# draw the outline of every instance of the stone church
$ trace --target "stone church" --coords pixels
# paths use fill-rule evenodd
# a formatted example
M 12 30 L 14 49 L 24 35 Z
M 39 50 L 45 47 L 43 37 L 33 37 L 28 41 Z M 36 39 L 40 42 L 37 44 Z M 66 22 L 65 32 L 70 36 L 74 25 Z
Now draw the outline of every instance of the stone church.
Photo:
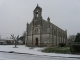
M 51 24 L 50 19 L 48 16 L 47 20 L 44 20 L 42 16 L 42 8 L 37 5 L 33 12 L 33 16 L 34 15 L 31 23 L 27 23 L 26 33 L 25 44 L 27 46 L 58 46 L 60 42 L 61 43 L 66 43 L 67 41 L 67 30 L 65 30 L 65 31 L 60 28 L 52 23 Z

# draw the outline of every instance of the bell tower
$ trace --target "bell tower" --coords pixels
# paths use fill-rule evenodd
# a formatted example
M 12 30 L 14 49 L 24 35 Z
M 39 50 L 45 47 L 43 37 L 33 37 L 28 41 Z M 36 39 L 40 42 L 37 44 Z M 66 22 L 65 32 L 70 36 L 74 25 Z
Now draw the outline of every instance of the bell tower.
M 34 14 L 33 19 L 37 19 L 42 18 L 42 8 L 38 6 L 38 3 L 35 9 L 34 8 L 33 14 L 33 16 Z

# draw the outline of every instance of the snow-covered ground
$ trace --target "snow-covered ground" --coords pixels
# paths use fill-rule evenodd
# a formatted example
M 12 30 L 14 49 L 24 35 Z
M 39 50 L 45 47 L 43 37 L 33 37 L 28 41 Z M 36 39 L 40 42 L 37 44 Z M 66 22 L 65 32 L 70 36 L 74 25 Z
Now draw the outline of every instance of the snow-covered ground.
M 0 45 L 0 51 L 5 51 L 9 52 L 12 51 L 22 53 L 26 53 L 38 55 L 42 55 L 53 56 L 66 57 L 79 57 L 80 59 L 80 55 L 67 54 L 63 54 L 51 53 L 44 53 L 40 51 L 43 49 L 44 49 L 44 47 L 40 48 L 42 47 L 34 47 L 36 48 L 27 47 L 23 45 L 18 45 L 17 47 L 19 48 L 14 48 L 13 49 L 14 45 Z
M 68 58 L 56 57 L 44 56 L 40 55 L 42 56 L 34 55 L 24 54 L 20 54 L 10 53 L 6 53 L 0 52 L 0 60 L 80 60 L 80 59 L 76 58 Z

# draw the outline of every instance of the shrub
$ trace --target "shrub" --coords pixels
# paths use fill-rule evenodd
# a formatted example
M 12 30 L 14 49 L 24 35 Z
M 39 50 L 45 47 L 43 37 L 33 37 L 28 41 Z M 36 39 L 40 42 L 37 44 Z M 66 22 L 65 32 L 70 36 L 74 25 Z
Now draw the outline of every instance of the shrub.
M 80 33 L 77 33 L 76 37 L 74 42 L 80 42 Z
M 73 45 L 72 43 L 70 48 L 72 49 L 70 49 L 71 53 L 80 53 L 80 33 L 77 33 L 75 40 L 73 43 Z
M 74 50 L 74 51 L 80 53 L 80 45 L 74 45 L 72 46 Z
M 70 48 L 68 47 L 54 47 L 52 48 L 46 48 L 43 50 L 42 51 L 42 52 L 51 53 L 58 53 L 69 54 L 70 52 Z
M 59 43 L 60 48 L 61 47 L 63 47 L 67 44 L 63 43 Z
M 80 53 L 80 45 L 74 45 L 76 44 L 72 45 L 72 49 L 70 49 L 71 53 Z

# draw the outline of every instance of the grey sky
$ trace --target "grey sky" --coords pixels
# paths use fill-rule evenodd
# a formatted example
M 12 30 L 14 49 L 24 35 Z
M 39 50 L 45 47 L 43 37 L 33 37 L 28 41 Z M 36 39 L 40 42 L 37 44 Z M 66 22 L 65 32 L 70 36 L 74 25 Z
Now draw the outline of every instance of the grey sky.
M 80 0 L 0 0 L 0 35 L 2 35 L 2 39 L 3 38 L 11 36 L 9 35 L 13 33 L 13 34 L 18 35 L 16 34 L 22 35 L 23 31 L 27 30 L 26 29 L 26 23 L 28 22 L 30 23 L 32 21 L 33 17 L 33 11 L 35 8 L 38 3 L 41 8 L 42 6 L 43 11 L 42 12 L 43 19 L 45 19 L 46 21 L 47 17 L 50 17 L 51 21 L 50 19 L 51 22 L 64 30 L 67 29 L 68 35 L 76 34 L 76 33 L 80 32 L 80 25 L 79 27 L 80 23 Z

